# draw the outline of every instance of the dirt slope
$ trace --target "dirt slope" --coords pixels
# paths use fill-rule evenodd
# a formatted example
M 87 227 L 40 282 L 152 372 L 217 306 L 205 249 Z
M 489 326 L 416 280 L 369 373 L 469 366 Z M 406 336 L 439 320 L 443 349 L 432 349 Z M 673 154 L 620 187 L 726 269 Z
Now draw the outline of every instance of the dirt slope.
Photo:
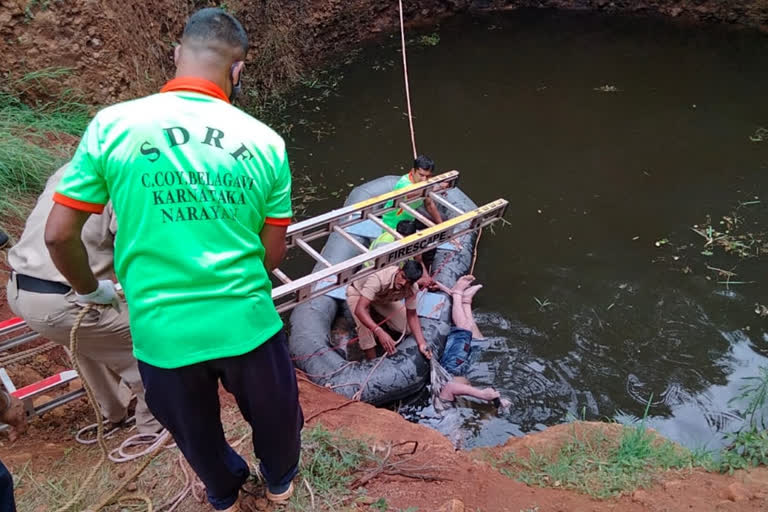
M 18 78 L 29 72 L 49 68 L 70 68 L 68 76 L 34 80 L 27 83 L 21 92 L 32 99 L 49 96 L 69 89 L 84 93 L 88 103 L 100 105 L 156 91 L 172 71 L 172 45 L 178 38 L 189 13 L 210 2 L 195 0 L 150 0 L 143 2 L 0 0 L 0 66 L 6 79 Z M 397 3 L 393 0 L 293 0 L 287 3 L 276 0 L 229 0 L 225 5 L 242 20 L 253 40 L 245 86 L 266 91 L 286 85 L 319 65 L 327 58 L 348 50 L 361 42 L 395 30 L 397 26 Z M 466 10 L 507 9 L 534 7 L 583 9 L 652 13 L 742 24 L 768 29 L 768 0 L 725 1 L 721 0 L 405 0 L 405 16 L 410 25 L 434 23 L 445 15 Z
M 417 506 L 419 510 L 536 511 L 613 511 L 630 512 L 653 511 L 752 511 L 767 510 L 768 469 L 763 468 L 750 472 L 738 472 L 732 477 L 695 471 L 670 472 L 660 476 L 658 483 L 649 489 L 616 499 L 600 501 L 569 491 L 527 486 L 503 476 L 487 462 L 489 456 L 511 450 L 525 452 L 532 447 L 539 449 L 560 445 L 571 434 L 572 424 L 553 427 L 541 433 L 511 440 L 504 446 L 491 451 L 455 452 L 450 442 L 434 430 L 408 422 L 395 413 L 358 402 L 351 403 L 345 398 L 305 381 L 300 381 L 301 400 L 309 425 L 320 423 L 332 430 L 342 429 L 369 441 L 373 450 L 383 450 L 391 444 L 406 453 L 418 442 L 415 454 L 408 459 L 409 466 L 423 466 L 423 473 L 439 477 L 440 481 L 428 482 L 397 476 L 378 476 L 366 485 L 368 497 L 384 497 L 393 511 Z M 94 460 L 95 448 L 77 447 L 78 458 L 62 466 L 58 461 L 75 446 L 70 434 L 73 428 L 89 421 L 85 404 L 73 404 L 46 418 L 36 420 L 27 435 L 12 445 L 0 440 L 0 457 L 17 475 L 22 474 L 24 479 L 40 478 L 42 482 L 58 480 L 57 471 L 87 471 Z M 32 510 L 27 505 L 33 498 L 34 488 L 28 485 L 18 496 L 21 511 Z M 183 510 L 192 512 L 211 510 L 190 498 L 183 505 Z M 222 391 L 225 418 L 235 415 L 231 398 Z M 602 424 L 577 424 L 581 432 L 614 427 Z M 269 508 L 264 500 L 248 499 L 250 510 Z M 377 510 L 364 504 L 357 504 L 357 510 Z M 179 485 L 174 480 L 150 485 Z M 116 478 L 122 478 L 119 468 Z M 448 507 L 452 499 L 455 508 Z

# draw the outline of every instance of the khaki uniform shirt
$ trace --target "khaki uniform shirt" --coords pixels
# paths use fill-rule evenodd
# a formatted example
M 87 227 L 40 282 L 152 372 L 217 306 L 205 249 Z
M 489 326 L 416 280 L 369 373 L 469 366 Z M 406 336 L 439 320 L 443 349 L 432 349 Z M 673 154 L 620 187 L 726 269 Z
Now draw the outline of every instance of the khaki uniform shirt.
M 386 304 L 405 299 L 405 305 L 406 309 L 416 309 L 416 299 L 418 291 L 418 287 L 415 282 L 410 286 L 406 286 L 399 290 L 395 288 L 395 277 L 400 269 L 398 265 L 385 268 L 365 278 L 356 281 L 352 284 L 353 288 L 363 296 L 375 304 Z
M 53 205 L 53 194 L 66 168 L 66 164 L 53 174 L 47 182 L 44 190 L 27 220 L 20 240 L 8 252 L 8 261 L 13 270 L 17 273 L 41 279 L 68 284 L 51 259 L 44 240 L 46 222 Z M 114 237 L 117 227 L 116 221 L 112 207 L 109 202 L 101 215 L 91 215 L 84 225 L 82 232 L 82 240 L 88 252 L 90 266 L 97 279 L 113 279 Z

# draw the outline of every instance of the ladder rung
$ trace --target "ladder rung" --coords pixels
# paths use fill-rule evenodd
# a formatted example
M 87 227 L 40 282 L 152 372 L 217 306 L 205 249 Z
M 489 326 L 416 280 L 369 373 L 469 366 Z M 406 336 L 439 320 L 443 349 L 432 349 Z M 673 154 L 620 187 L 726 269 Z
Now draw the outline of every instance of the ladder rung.
M 279 280 L 286 284 L 291 283 L 292 281 L 286 274 L 276 267 L 272 272 Z
M 368 252 L 368 248 L 367 248 L 351 235 L 341 228 L 337 226 L 333 226 L 333 231 L 340 235 L 358 249 L 362 253 Z
M 369 213 L 366 217 L 372 221 L 380 227 L 394 236 L 398 240 L 404 237 L 399 233 L 387 225 L 380 219 L 373 214 Z
M 296 244 L 316 260 L 327 267 L 331 267 L 333 265 L 328 261 L 319 253 L 316 250 L 303 240 L 299 238 L 296 239 Z
M 431 227 L 435 225 L 435 223 L 423 215 L 418 212 L 408 205 L 403 202 L 399 202 L 398 205 L 399 207 L 424 224 L 428 227 Z
M 460 215 L 464 214 L 465 212 L 451 203 L 441 196 L 435 193 L 431 192 L 428 194 L 431 199 L 445 207 L 450 210 Z

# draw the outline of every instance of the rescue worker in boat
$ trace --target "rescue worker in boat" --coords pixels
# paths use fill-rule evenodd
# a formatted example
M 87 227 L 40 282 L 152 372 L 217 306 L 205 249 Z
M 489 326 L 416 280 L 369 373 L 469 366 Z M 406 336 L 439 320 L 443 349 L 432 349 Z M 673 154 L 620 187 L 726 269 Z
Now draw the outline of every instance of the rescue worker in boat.
M 414 160 L 412 169 L 398 180 L 392 190 L 398 190 L 407 186 L 425 181 L 432 177 L 435 166 L 434 161 L 425 155 L 420 155 Z M 414 220 L 414 216 L 399 208 L 386 213 L 382 217 L 383 222 L 394 230 L 400 221 L 410 220 Z M 436 223 L 441 223 L 443 220 L 433 200 L 429 198 L 413 202 L 408 205 L 415 210 L 424 206 L 432 220 Z M 387 209 L 394 206 L 394 201 L 390 201 L 386 205 Z
M 360 347 L 363 351 L 367 360 L 376 358 L 376 339 L 388 355 L 395 354 L 398 340 L 394 340 L 372 317 L 373 310 L 386 320 L 387 325 L 404 335 L 408 333 L 413 334 L 420 352 L 429 360 L 432 355 L 422 331 L 416 308 L 418 288 L 417 283 L 423 274 L 422 266 L 414 260 L 407 260 L 401 268 L 397 265 L 384 268 L 370 275 L 353 282 L 346 288 L 347 302 L 356 324 Z
M 400 178 L 393 187 L 393 191 L 428 180 L 432 177 L 435 166 L 434 161 L 425 155 L 420 155 L 414 160 L 411 170 Z M 382 215 L 382 221 L 394 230 L 401 221 L 413 221 L 417 231 L 427 227 L 402 208 L 398 208 Z M 424 207 L 432 221 L 438 224 L 444 221 L 432 199 L 426 198 L 410 202 L 409 206 L 415 210 Z M 437 250 L 433 249 L 421 255 L 421 261 L 428 277 Z M 388 208 L 394 207 L 394 201 L 390 201 L 384 205 Z M 429 282 L 430 288 L 434 288 L 434 283 Z

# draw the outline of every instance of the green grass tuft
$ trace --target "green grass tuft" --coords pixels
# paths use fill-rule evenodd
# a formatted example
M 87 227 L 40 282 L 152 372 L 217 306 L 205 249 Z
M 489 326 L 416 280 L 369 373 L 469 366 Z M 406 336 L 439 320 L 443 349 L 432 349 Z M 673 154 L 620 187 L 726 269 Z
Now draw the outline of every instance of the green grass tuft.
M 58 79 L 70 71 L 63 69 L 47 69 L 30 73 L 8 84 L 6 90 L 0 90 L 0 219 L 7 221 L 11 219 L 21 220 L 26 216 L 30 205 L 41 191 L 48 177 L 70 157 L 74 138 L 81 135 L 90 119 L 89 108 L 73 92 L 65 92 L 52 102 L 31 104 L 25 103 L 11 91 L 23 92 L 39 87 L 45 80 Z
M 670 469 L 680 469 L 701 466 L 705 463 L 704 459 L 669 441 L 661 440 L 642 426 L 623 427 L 621 435 L 618 439 L 612 439 L 600 430 L 581 437 L 577 435 L 575 429 L 570 439 L 553 455 L 544 455 L 531 450 L 527 459 L 509 452 L 496 463 L 500 470 L 505 475 L 531 485 L 572 489 L 597 498 L 606 498 L 650 485 L 658 472 Z

